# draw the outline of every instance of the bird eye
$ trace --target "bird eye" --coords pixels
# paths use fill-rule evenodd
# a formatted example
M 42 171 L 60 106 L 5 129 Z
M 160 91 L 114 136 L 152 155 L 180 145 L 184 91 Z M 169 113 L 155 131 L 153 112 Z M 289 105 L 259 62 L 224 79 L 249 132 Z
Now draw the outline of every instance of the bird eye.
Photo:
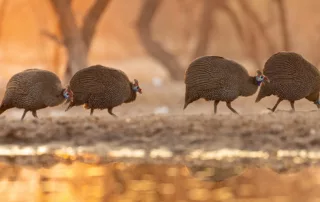
M 65 98 L 69 98 L 69 93 L 67 92 L 64 93 Z

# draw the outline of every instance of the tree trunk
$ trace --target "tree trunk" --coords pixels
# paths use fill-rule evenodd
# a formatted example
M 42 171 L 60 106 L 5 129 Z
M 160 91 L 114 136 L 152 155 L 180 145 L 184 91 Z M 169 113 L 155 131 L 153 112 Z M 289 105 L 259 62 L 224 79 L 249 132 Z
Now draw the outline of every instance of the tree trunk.
M 69 80 L 72 76 L 75 73 L 79 70 L 87 66 L 87 59 L 88 53 L 86 45 L 83 40 L 81 32 L 76 23 L 71 7 L 71 1 L 63 0 L 50 0 L 55 12 L 58 17 L 60 30 L 63 37 L 63 43 L 66 49 L 67 57 L 68 58 L 65 77 L 66 80 Z
M 168 71 L 170 75 L 173 80 L 181 80 L 185 77 L 182 70 L 182 66 L 174 55 L 168 52 L 162 47 L 160 43 L 154 41 L 152 37 L 150 25 L 155 14 L 162 0 L 144 0 L 140 14 L 138 18 L 137 25 L 137 31 L 141 42 L 148 54 L 161 63 Z
M 273 54 L 276 50 L 276 48 L 274 44 L 273 45 L 272 40 L 268 34 L 267 34 L 265 25 L 263 24 L 261 19 L 258 14 L 259 13 L 254 12 L 254 11 L 248 3 L 244 0 L 240 0 L 239 3 L 239 4 L 244 12 L 249 18 L 256 26 L 259 33 L 264 40 L 267 46 L 269 55 L 270 54 Z
M 197 57 L 205 55 L 207 52 L 208 47 L 209 43 L 209 38 L 212 28 L 213 23 L 212 22 L 212 17 L 214 9 L 214 4 L 215 4 L 219 3 L 213 0 L 204 0 L 203 5 L 203 9 L 200 25 L 198 31 L 199 31 L 198 42 L 197 46 L 193 55 L 193 58 L 197 58 Z
M 285 7 L 284 2 L 283 0 L 275 0 L 276 3 L 279 11 L 280 19 L 280 24 L 282 33 L 283 43 L 283 47 L 285 51 L 289 51 L 290 49 L 290 41 L 288 28 L 287 23 L 287 16 Z
M 58 17 L 60 31 L 63 38 L 62 43 L 66 49 L 67 57 L 68 59 L 65 72 L 65 80 L 69 80 L 76 72 L 83 68 L 87 67 L 87 60 L 90 47 L 95 33 L 96 27 L 105 9 L 111 0 L 96 0 L 94 4 L 91 6 L 83 20 L 83 25 L 81 29 L 77 26 L 71 6 L 71 0 L 50 0 L 52 6 L 55 12 Z M 57 37 L 52 36 L 52 38 L 55 38 L 58 43 L 59 41 Z
M 222 7 L 230 19 L 237 32 L 240 42 L 244 45 L 242 45 L 249 59 L 251 59 L 256 69 L 262 69 L 262 61 L 259 48 L 258 40 L 257 36 L 260 35 L 264 38 L 268 48 L 268 53 L 269 51 L 271 55 L 275 49 L 272 42 L 270 38 L 265 31 L 265 28 L 258 14 L 253 11 L 249 4 L 244 0 L 238 2 L 242 9 L 247 15 L 245 20 L 249 20 L 244 22 L 248 27 L 243 28 L 243 26 L 239 18 L 227 3 L 222 4 Z M 257 29 L 258 33 L 255 33 Z
M 82 31 L 83 39 L 87 47 L 88 51 L 89 51 L 91 46 L 93 37 L 95 33 L 97 25 L 100 19 L 106 8 L 109 4 L 112 1 L 110 0 L 96 0 L 95 2 L 90 8 L 84 18 L 83 21 Z
M 87 60 L 88 54 L 87 49 L 82 40 L 72 40 L 70 44 L 69 42 L 67 46 L 67 51 L 68 59 L 67 64 L 65 77 L 69 80 L 76 72 L 83 68 L 87 67 Z

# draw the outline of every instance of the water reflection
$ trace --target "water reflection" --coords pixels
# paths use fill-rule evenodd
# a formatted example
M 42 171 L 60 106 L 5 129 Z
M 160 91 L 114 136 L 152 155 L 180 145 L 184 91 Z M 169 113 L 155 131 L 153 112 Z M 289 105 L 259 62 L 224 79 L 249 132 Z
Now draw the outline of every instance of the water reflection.
M 77 202 L 81 201 L 92 202 L 105 202 L 109 201 L 116 202 L 137 201 L 172 202 L 203 201 L 207 202 L 216 201 L 226 202 L 261 201 L 291 202 L 312 201 L 316 201 L 320 200 L 320 194 L 318 191 L 320 187 L 320 169 L 314 168 L 306 169 L 298 173 L 292 174 L 278 174 L 268 169 L 263 168 L 235 169 L 224 170 L 217 167 L 213 168 L 190 169 L 183 165 L 130 164 L 126 163 L 112 163 L 104 165 L 93 165 L 78 162 L 74 162 L 68 165 L 59 163 L 49 168 L 28 168 L 5 164 L 0 165 L 1 174 L 0 189 L 0 201 L 39 202 L 51 201 L 60 202 Z M 219 182 L 212 180 L 215 175 L 218 179 L 220 175 L 226 175 L 233 176 Z
M 126 158 L 142 159 L 146 158 L 150 158 L 154 159 L 158 158 L 165 159 L 170 159 L 175 156 L 176 156 L 175 151 L 171 151 L 164 147 L 152 149 L 149 152 L 143 149 L 139 149 L 126 147 L 112 148 L 105 144 L 90 146 L 64 146 L 53 144 L 49 144 L 41 146 L 31 146 L 9 145 L 4 145 L 0 146 L 0 157 L 21 156 L 29 156 L 52 155 L 74 159 L 80 156 L 84 157 L 85 156 L 92 157 L 90 156 L 113 158 L 117 159 Z M 320 160 L 320 150 L 279 150 L 276 152 L 243 150 L 239 149 L 223 148 L 215 150 L 207 151 L 200 149 L 195 149 L 181 157 L 185 158 L 187 160 L 213 160 L 238 159 L 242 158 L 247 159 L 269 159 L 273 158 L 278 160 L 287 158 L 291 158 L 309 160 Z

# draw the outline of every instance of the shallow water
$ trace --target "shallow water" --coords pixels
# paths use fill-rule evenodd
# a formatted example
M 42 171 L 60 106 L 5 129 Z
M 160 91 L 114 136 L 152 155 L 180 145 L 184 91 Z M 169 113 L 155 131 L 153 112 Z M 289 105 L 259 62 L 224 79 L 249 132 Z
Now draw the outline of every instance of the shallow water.
M 60 163 L 48 168 L 40 168 L 22 167 L 5 164 L 1 164 L 0 196 L 0 201 L 17 202 L 31 202 L 35 201 L 40 202 L 50 201 L 65 202 L 81 201 L 92 202 L 105 202 L 110 201 L 114 202 L 133 201 L 175 202 L 214 201 L 228 202 L 232 201 L 236 202 L 253 201 L 287 202 L 316 201 L 320 200 L 320 194 L 318 191 L 320 187 L 320 169 L 315 168 L 311 169 L 306 169 L 297 173 L 291 174 L 278 174 L 266 168 L 255 168 L 224 170 L 215 167 L 196 169 L 190 169 L 183 165 L 172 165 L 111 163 L 103 165 L 86 164 L 77 162 L 69 164 L 64 164 Z M 223 181 L 215 182 L 212 176 L 227 175 L 231 175 Z
M 0 201 L 17 202 L 37 202 L 54 201 L 63 202 L 78 201 L 95 202 L 153 201 L 170 202 L 219 201 L 224 202 L 263 201 L 288 202 L 315 201 L 320 200 L 320 195 L 318 191 L 320 187 L 320 167 L 307 168 L 298 166 L 305 161 L 316 160 L 320 158 L 320 151 L 293 150 L 279 151 L 274 155 L 264 151 L 246 151 L 227 149 L 206 152 L 194 151 L 189 155 L 189 161 L 217 160 L 211 166 L 198 164 L 189 167 L 182 163 L 172 164 L 164 159 L 172 157 L 169 150 L 155 149 L 147 154 L 144 150 L 131 150 L 127 148 L 107 151 L 95 146 L 81 146 L 81 147 L 46 144 L 34 146 L 4 145 L 0 146 L 0 158 L 4 163 L 0 164 Z M 281 162 L 287 162 L 291 159 L 293 167 L 297 172 L 288 172 L 280 174 L 268 168 L 267 164 L 251 164 L 247 162 L 232 164 L 232 159 L 252 159 L 250 158 L 271 161 L 271 158 L 277 159 Z M 154 158 L 153 162 L 145 160 Z M 138 162 L 140 157 L 140 164 L 129 162 Z

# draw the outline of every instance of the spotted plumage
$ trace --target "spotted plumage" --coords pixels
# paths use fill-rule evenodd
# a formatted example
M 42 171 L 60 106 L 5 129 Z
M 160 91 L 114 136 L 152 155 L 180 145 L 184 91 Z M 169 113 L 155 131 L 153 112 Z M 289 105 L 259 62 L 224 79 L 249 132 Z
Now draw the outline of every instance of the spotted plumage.
M 246 69 L 236 62 L 217 56 L 204 56 L 195 60 L 191 63 L 186 71 L 185 76 L 186 91 L 185 94 L 185 102 L 184 109 L 191 103 L 203 97 L 206 101 L 213 100 L 214 102 L 214 113 L 217 113 L 217 106 L 220 101 L 226 102 L 228 107 L 232 112 L 237 113 L 231 106 L 231 102 L 240 96 L 251 96 L 256 92 L 259 85 L 267 79 L 258 69 L 257 76 L 250 77 Z
M 294 102 L 301 99 L 305 98 L 311 101 L 319 107 L 320 74 L 318 69 L 299 54 L 292 52 L 278 52 L 270 57 L 266 62 L 264 68 L 263 73 L 270 78 L 271 82 L 261 87 L 255 102 L 258 102 L 262 99 L 267 96 L 274 95 L 278 97 L 278 100 L 275 106 L 269 110 L 275 111 L 279 103 L 284 100 L 288 100 L 290 102 L 292 110 L 295 110 L 294 106 Z
M 51 72 L 46 70 L 34 69 L 28 69 L 12 76 L 8 82 L 6 88 L 5 94 L 0 107 L 0 114 L 9 109 L 14 107 L 19 108 L 25 109 L 21 119 L 22 121 L 28 111 L 32 112 L 33 116 L 37 118 L 37 114 L 36 111 L 43 108 L 56 106 L 62 103 L 69 96 L 69 92 L 65 89 L 62 88 L 61 82 L 59 78 L 55 74 Z
M 131 102 L 135 100 L 137 92 L 142 93 L 137 80 L 135 78 L 134 82 L 130 82 L 126 74 L 120 70 L 100 65 L 95 65 L 83 69 L 79 71 L 74 75 L 70 81 L 69 86 L 70 91 L 73 93 L 73 98 L 68 100 L 69 105 L 66 111 L 75 106 L 84 105 L 84 109 L 90 109 L 90 114 L 92 115 L 95 109 L 108 109 L 109 114 L 116 116 L 112 111 L 113 108 L 122 104 Z

